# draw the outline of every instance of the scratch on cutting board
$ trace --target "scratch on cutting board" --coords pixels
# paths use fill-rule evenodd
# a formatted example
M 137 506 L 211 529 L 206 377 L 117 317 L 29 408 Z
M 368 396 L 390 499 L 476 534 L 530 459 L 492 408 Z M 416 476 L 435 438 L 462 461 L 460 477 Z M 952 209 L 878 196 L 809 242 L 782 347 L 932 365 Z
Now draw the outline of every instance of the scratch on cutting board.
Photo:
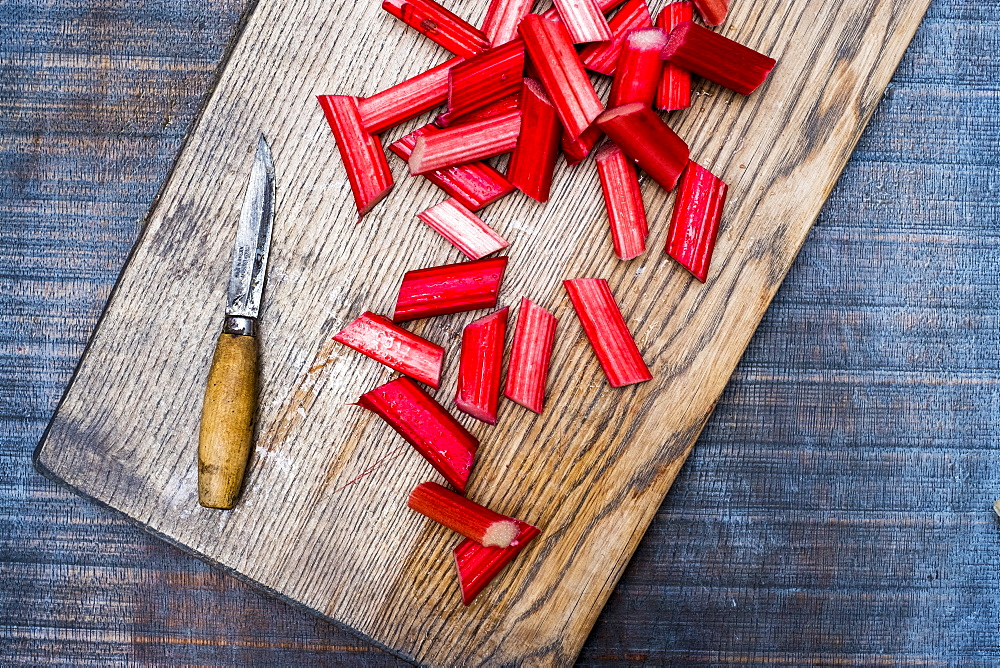
M 364 478 L 373 473 L 381 466 L 391 460 L 399 456 L 408 447 L 408 443 L 398 447 L 378 460 L 372 465 L 365 469 L 358 475 L 333 491 L 334 496 L 348 487 L 359 482 Z

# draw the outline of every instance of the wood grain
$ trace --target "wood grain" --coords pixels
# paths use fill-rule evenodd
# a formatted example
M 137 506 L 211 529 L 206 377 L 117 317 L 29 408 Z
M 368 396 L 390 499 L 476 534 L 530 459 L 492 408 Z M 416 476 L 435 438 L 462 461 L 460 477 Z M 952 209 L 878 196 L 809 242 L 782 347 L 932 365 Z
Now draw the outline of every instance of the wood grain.
M 391 305 L 391 276 L 452 257 L 397 223 L 438 196 L 420 183 L 400 184 L 391 203 L 358 227 L 351 226 L 343 176 L 311 100 L 312 92 L 344 91 L 348 68 L 323 58 L 355 50 L 355 62 L 385 58 L 364 35 L 346 35 L 330 50 L 331 26 L 355 24 L 333 14 L 363 9 L 336 7 L 306 13 L 302 4 L 260 4 L 247 30 L 257 44 L 241 43 L 155 211 L 40 454 L 40 463 L 72 484 L 202 553 L 425 662 L 476 661 L 500 661 L 525 656 L 565 663 L 574 656 L 804 237 L 921 15 L 924 3 L 826 8 L 795 2 L 781 7 L 782 19 L 752 20 L 747 9 L 732 18 L 733 36 L 778 56 L 782 63 L 767 88 L 744 104 L 713 88 L 676 126 L 702 160 L 734 185 L 714 275 L 702 289 L 654 254 L 641 267 L 619 265 L 593 247 L 605 221 L 583 204 L 597 191 L 592 168 L 560 173 L 548 208 L 507 201 L 488 210 L 496 226 L 510 225 L 512 267 L 521 267 L 504 286 L 507 302 L 528 293 L 563 317 L 551 413 L 529 422 L 511 405 L 501 412 L 501 427 L 488 435 L 473 487 L 474 498 L 541 524 L 547 531 L 525 558 L 525 569 L 504 575 L 484 602 L 467 611 L 457 610 L 449 574 L 425 565 L 445 552 L 451 540 L 408 516 L 398 502 L 426 473 L 413 458 L 352 481 L 389 451 L 386 429 L 342 406 L 386 374 L 328 345 L 329 334 L 364 307 Z M 177 368 L 205 372 L 225 276 L 225 250 L 238 208 L 238 175 L 246 173 L 255 119 L 266 118 L 279 169 L 279 226 L 285 223 L 286 244 L 276 244 L 265 317 L 262 429 L 246 500 L 228 521 L 218 522 L 192 508 L 191 404 L 200 391 L 179 382 Z M 606 388 L 557 287 L 559 277 L 604 274 L 616 289 L 660 382 L 619 394 Z M 172 335 L 167 342 L 139 341 L 123 324 L 139 316 Z M 426 324 L 423 334 L 453 343 L 464 319 Z M 668 199 L 646 187 L 651 219 L 665 219 Z M 205 299 L 165 313 L 150 308 L 154 297 L 179 306 L 192 293 Z M 266 67 L 249 67 L 250 52 L 279 53 Z M 114 353 L 135 345 L 143 365 Z M 136 387 L 159 387 L 156 398 L 145 401 Z M 213 229 L 193 228 L 197 219 L 217 221 Z M 403 76 L 389 61 L 378 72 Z M 294 26 L 295 33 L 265 30 L 278 25 Z M 368 285 L 368 276 L 387 276 L 380 286 Z M 115 400 L 94 404 L 113 387 Z M 388 543 L 371 552 L 368 541 Z

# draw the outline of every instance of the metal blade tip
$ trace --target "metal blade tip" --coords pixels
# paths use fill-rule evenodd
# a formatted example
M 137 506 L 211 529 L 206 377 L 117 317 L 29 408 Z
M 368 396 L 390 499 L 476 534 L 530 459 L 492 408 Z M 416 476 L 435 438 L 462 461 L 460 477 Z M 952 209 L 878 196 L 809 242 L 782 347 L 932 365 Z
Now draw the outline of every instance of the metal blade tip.
M 263 133 L 261 133 L 258 141 L 255 158 L 255 162 L 263 164 L 268 175 L 273 175 L 274 167 L 270 148 Z

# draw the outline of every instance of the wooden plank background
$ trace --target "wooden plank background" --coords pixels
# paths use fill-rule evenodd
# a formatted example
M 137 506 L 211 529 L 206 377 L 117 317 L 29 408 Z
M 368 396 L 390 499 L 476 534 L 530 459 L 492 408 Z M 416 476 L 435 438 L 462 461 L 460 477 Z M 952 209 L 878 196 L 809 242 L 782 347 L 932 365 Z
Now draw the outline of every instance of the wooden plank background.
M 983 512 L 996 479 L 980 451 L 992 444 L 992 380 L 997 377 L 990 263 L 991 159 L 976 147 L 993 138 L 987 114 L 995 72 L 981 57 L 994 45 L 987 18 L 963 3 L 937 3 L 897 81 L 813 236 L 787 286 L 707 430 L 687 472 L 661 513 L 607 612 L 620 621 L 600 624 L 581 660 L 728 661 L 775 657 L 790 663 L 891 654 L 901 662 L 960 657 L 990 663 L 996 618 L 990 599 L 997 586 L 989 571 L 996 528 Z M 217 52 L 199 68 L 195 46 L 186 67 L 191 80 L 171 84 L 179 69 L 168 64 L 167 25 L 134 19 L 149 54 L 118 29 L 127 8 L 108 6 L 93 19 L 60 6 L 3 14 L 59 37 L 58 49 L 25 29 L 14 35 L 12 86 L 9 143 L 3 153 L 5 215 L 20 225 L 3 229 L 5 290 L 14 308 L 6 309 L 4 425 L 4 508 L 12 520 L 2 528 L 8 601 L 0 633 L 11 634 L 5 659 L 35 663 L 52 654 L 103 663 L 117 658 L 156 662 L 338 661 L 336 632 L 287 610 L 288 634 L 273 629 L 273 604 L 173 553 L 31 475 L 23 459 L 51 411 L 142 215 L 177 146 L 177 135 L 163 109 L 189 113 L 207 84 Z M 224 611 L 229 603 L 250 607 L 247 626 L 227 627 L 203 612 L 202 596 Z M 90 51 L 61 39 L 66 24 L 85 31 L 88 20 L 101 23 Z M 183 6 L 188 13 L 176 39 L 191 39 L 208 9 Z M 153 83 L 118 82 L 109 93 L 91 67 L 123 80 L 148 70 Z M 98 53 L 113 33 L 132 68 Z M 953 410 L 978 407 L 979 420 L 956 420 Z M 147 200 L 137 206 L 132 190 L 145 182 Z M 937 249 L 947 263 L 912 248 Z M 982 122 L 952 126 L 953 115 Z M 153 90 L 168 100 L 146 102 Z M 260 640 L 259 625 L 276 634 Z M 973 175 L 954 175 L 958 163 Z

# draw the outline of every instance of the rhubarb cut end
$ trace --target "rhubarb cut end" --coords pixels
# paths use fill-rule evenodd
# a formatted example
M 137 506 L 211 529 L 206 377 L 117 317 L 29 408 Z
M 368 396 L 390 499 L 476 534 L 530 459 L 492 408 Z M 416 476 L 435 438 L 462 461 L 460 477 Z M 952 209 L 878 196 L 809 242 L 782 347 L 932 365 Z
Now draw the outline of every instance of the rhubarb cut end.
M 496 522 L 489 527 L 485 533 L 482 545 L 503 548 L 509 547 L 519 533 L 519 527 L 514 521 L 504 521 Z
M 419 137 L 416 142 L 407 161 L 411 176 L 417 176 L 432 170 L 424 169 L 422 163 L 424 153 L 426 149 L 426 142 L 423 137 Z
M 497 414 L 490 412 L 482 406 L 470 402 L 460 397 L 455 397 L 455 405 L 459 410 L 476 419 L 491 425 L 496 425 L 497 421 Z
M 463 604 L 467 606 L 471 604 L 478 594 L 533 540 L 542 532 L 536 527 L 518 520 L 514 520 L 518 528 L 518 534 L 507 548 L 486 547 L 468 539 L 459 544 L 453 552 L 462 593 Z

